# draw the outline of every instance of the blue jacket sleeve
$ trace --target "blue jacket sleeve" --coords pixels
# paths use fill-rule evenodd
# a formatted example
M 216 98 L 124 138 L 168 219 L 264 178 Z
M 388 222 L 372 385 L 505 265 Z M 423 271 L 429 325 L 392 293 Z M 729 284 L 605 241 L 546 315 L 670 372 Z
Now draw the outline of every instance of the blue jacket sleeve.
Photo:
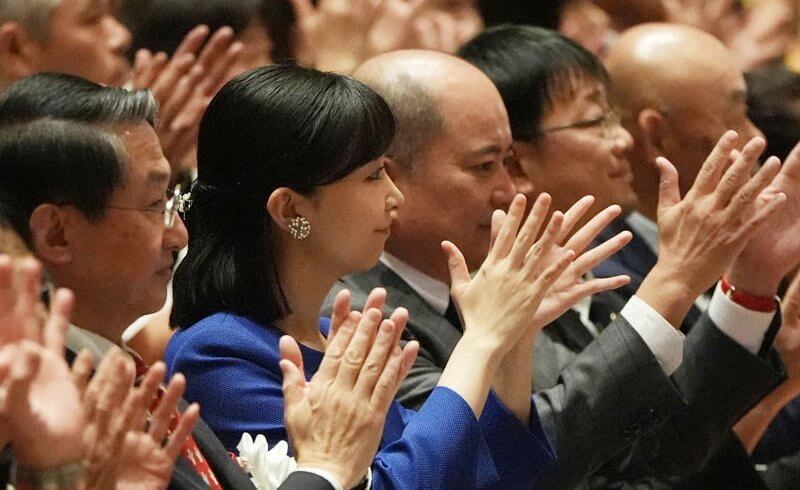
M 540 423 L 535 405 L 531 398 L 531 413 L 528 427 L 524 426 L 502 403 L 491 390 L 479 422 L 482 434 L 490 451 L 500 478 L 500 489 L 530 488 L 553 467 L 556 459 L 555 450 L 549 441 Z

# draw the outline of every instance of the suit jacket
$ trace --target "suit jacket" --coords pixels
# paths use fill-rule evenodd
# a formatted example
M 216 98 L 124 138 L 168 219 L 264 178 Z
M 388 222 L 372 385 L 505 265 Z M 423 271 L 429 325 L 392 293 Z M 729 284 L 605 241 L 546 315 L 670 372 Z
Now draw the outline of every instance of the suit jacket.
M 617 290 L 617 293 L 627 300 L 635 294 L 644 279 L 656 264 L 657 256 L 639 234 L 630 227 L 622 217 L 613 222 L 597 236 L 596 243 L 601 243 L 624 231 L 632 232 L 632 241 L 615 254 L 602 262 L 591 271 L 597 277 L 611 277 L 619 275 L 628 275 L 631 281 Z M 687 333 L 689 328 L 696 323 L 702 313 L 696 306 L 692 305 L 682 325 L 682 330 Z
M 221 443 L 204 421 L 199 419 L 192 435 L 200 450 L 206 459 L 223 488 L 233 490 L 256 490 L 248 476 L 232 459 Z M 209 487 L 195 470 L 191 463 L 182 454 L 177 460 L 174 467 L 172 477 L 168 488 L 175 490 L 207 490 Z M 297 472 L 290 475 L 279 488 L 283 490 L 333 490 L 332 486 L 323 478 L 311 473 Z M 71 366 L 77 354 L 67 349 L 65 357 Z M 187 405 L 186 401 L 181 401 L 182 409 Z
M 574 328 L 562 328 L 558 335 L 539 335 L 534 364 L 534 388 L 542 388 L 549 377 L 551 385 L 533 395 L 539 416 L 559 455 L 556 470 L 545 484 L 545 488 L 573 488 L 587 482 L 587 478 L 619 454 L 624 454 L 619 473 L 611 473 L 616 481 L 656 475 L 660 478 L 676 479 L 699 471 L 736 420 L 781 379 L 783 373 L 779 358 L 772 350 L 763 358 L 754 356 L 719 331 L 706 315 L 686 340 L 683 364 L 671 379 L 666 376 L 651 351 L 622 316 L 617 316 L 596 339 L 577 340 Z M 392 271 L 381 263 L 368 272 L 342 278 L 325 302 L 329 308 L 338 289 L 350 288 L 353 308 L 361 307 L 370 291 L 378 285 L 387 289 L 388 297 L 384 313 L 402 305 L 409 310 L 408 333 L 420 342 L 420 354 L 399 394 L 399 399 L 408 406 L 418 406 L 435 385 L 461 333 Z M 559 335 L 576 340 L 574 356 L 566 363 L 568 349 L 562 349 L 562 355 L 544 355 L 558 340 Z M 765 342 L 770 345 L 779 324 L 778 318 Z M 612 484 L 610 479 L 596 485 Z

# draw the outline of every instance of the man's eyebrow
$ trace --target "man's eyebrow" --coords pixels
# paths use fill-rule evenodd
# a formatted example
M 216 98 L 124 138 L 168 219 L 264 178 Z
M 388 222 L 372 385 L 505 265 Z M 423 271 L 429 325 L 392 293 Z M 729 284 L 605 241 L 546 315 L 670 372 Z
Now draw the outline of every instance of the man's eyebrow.
M 509 153 L 512 151 L 512 146 L 510 145 L 505 149 L 498 145 L 487 145 L 476 150 L 472 152 L 473 155 L 480 156 L 490 156 L 501 155 Z

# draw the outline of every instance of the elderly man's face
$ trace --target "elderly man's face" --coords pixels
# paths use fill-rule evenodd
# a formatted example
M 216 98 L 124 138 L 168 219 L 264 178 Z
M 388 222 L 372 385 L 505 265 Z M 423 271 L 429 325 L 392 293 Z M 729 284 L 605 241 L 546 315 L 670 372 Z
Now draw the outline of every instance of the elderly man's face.
M 726 63 L 722 61 L 715 67 L 706 66 L 693 72 L 694 76 L 687 75 L 681 82 L 681 87 L 676 87 L 673 97 L 661 111 L 667 127 L 664 149 L 664 154 L 676 167 L 679 173 L 681 193 L 685 194 L 691 187 L 703 162 L 725 131 L 731 129 L 738 131 L 740 148 L 753 136 L 764 136 L 754 125 L 747 115 L 746 88 L 743 76 L 733 62 Z
M 73 74 L 101 84 L 116 86 L 123 86 L 130 77 L 130 65 L 125 56 L 131 42 L 130 32 L 114 17 L 112 0 L 62 0 L 51 16 L 46 39 L 41 42 L 34 42 L 31 49 L 30 68 L 32 73 L 38 72 L 51 71 Z
M 164 210 L 166 202 L 170 168 L 161 150 L 155 131 L 146 123 L 122 126 L 116 131 L 123 143 L 128 156 L 123 185 L 113 192 L 104 214 L 99 220 L 89 220 L 76 214 L 73 236 L 74 258 L 70 265 L 69 282 L 58 285 L 74 289 L 78 305 L 90 305 L 94 308 L 104 308 L 111 304 L 132 320 L 139 316 L 156 311 L 163 305 L 174 262 L 173 254 L 187 244 L 187 230 L 178 216 L 173 226 L 168 229 L 164 223 Z

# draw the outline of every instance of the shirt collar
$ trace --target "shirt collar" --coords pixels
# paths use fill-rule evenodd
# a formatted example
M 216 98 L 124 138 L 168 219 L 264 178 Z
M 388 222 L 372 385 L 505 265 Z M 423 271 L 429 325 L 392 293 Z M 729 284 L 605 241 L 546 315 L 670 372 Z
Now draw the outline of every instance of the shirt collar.
M 449 304 L 450 298 L 450 289 L 448 285 L 425 274 L 386 252 L 383 252 L 380 259 L 383 264 L 395 273 L 402 279 L 426 302 L 436 311 L 440 314 L 444 315 Z
M 109 340 L 95 333 L 78 327 L 74 325 L 70 325 L 66 335 L 65 344 L 68 349 L 76 354 L 84 349 L 88 349 L 91 353 L 94 359 L 96 366 L 105 355 L 115 344 Z
M 629 214 L 625 219 L 626 222 L 630 227 L 645 243 L 656 255 L 658 252 L 658 248 L 659 235 L 657 223 L 651 220 L 638 212 L 634 211 Z

